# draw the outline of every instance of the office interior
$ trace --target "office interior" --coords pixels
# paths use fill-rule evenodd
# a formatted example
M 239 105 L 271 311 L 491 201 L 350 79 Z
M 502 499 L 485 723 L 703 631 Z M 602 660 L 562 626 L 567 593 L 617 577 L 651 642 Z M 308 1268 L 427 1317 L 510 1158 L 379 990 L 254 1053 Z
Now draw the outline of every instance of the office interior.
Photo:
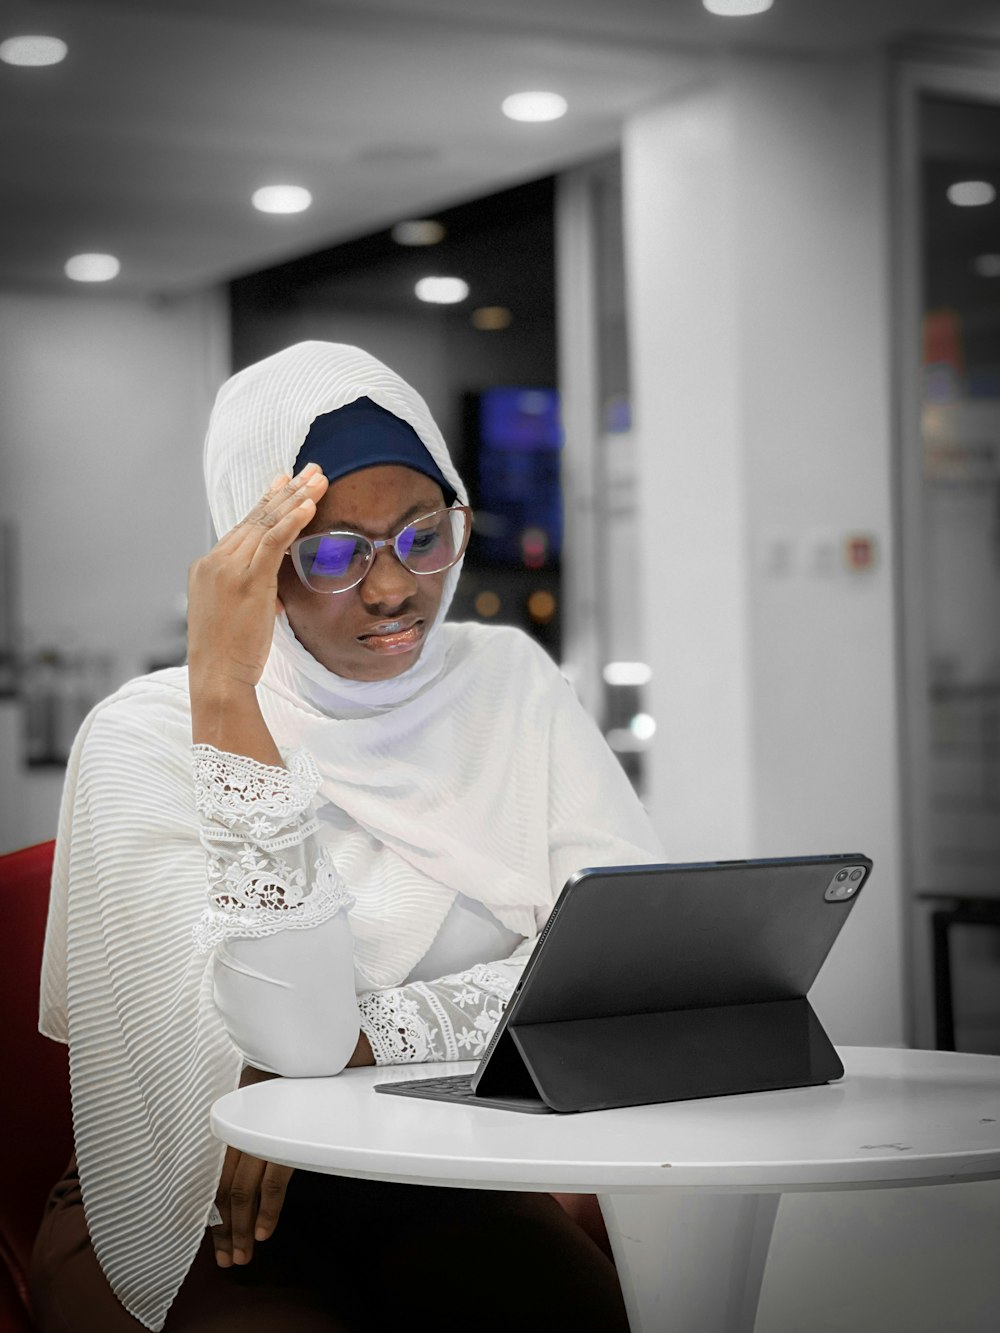
M 462 616 L 518 622 L 555 656 L 621 758 L 675 861 L 861 850 L 876 868 L 811 996 L 839 1044 L 934 1047 L 942 1037 L 932 949 L 935 921 L 948 927 L 955 1048 L 1000 1054 L 1000 31 L 996 7 L 968 3 L 775 4 L 761 15 L 723 20 L 694 0 L 662 6 L 510 0 L 500 11 L 451 0 L 126 3 L 15 3 L 0 16 L 0 38 L 41 29 L 65 36 L 71 55 L 54 71 L 0 67 L 0 134 L 8 152 L 0 215 L 0 852 L 53 836 L 68 745 L 86 709 L 133 674 L 183 660 L 186 568 L 212 540 L 201 476 L 201 443 L 214 392 L 230 372 L 301 337 L 354 342 L 379 356 L 422 391 L 454 448 L 484 516 L 455 607 Z M 1000 1187 L 988 1183 L 783 1200 L 757 1330 L 992 1330 L 1000 1321 L 1000 1284 L 991 1258 Z M 503 123 L 499 97 L 529 85 L 563 91 L 570 107 L 559 122 Z M 290 176 L 313 189 L 314 207 L 300 216 L 252 214 L 250 188 Z M 121 251 L 121 274 L 107 283 L 69 281 L 62 264 L 74 250 Z M 451 305 L 417 301 L 413 283 L 426 274 L 461 276 L 470 293 Z M 399 223 L 439 223 L 432 244 L 400 243 Z

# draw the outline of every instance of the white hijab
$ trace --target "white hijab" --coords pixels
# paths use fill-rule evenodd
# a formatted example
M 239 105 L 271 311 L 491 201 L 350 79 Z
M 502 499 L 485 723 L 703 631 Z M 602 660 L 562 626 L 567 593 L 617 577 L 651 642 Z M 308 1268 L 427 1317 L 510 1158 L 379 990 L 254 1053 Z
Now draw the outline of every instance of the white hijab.
M 371 355 L 349 345 L 310 341 L 296 344 L 237 373 L 220 389 L 209 423 L 204 461 L 208 498 L 217 535 L 223 536 L 251 510 L 278 472 L 290 473 L 313 420 L 365 396 L 412 426 L 463 505 L 468 497 L 442 436 L 423 398 L 403 379 Z M 408 699 L 441 671 L 441 650 L 426 638 L 418 663 L 401 675 L 379 683 L 347 680 L 325 669 L 294 641 L 287 628 L 276 635 L 275 648 L 297 675 L 320 685 L 324 713 L 333 717 L 365 712 Z M 435 627 L 444 620 L 461 572 L 461 563 L 449 573 Z
M 447 574 L 440 608 L 416 663 L 399 675 L 377 683 L 345 679 L 325 668 L 297 641 L 285 616 L 276 623 L 272 650 L 258 693 L 266 717 L 280 748 L 307 747 L 322 775 L 321 793 L 332 809 L 328 830 L 334 856 L 350 865 L 356 967 L 362 988 L 399 984 L 426 952 L 459 891 L 482 902 L 509 928 L 527 937 L 537 930 L 536 908 L 546 912 L 554 901 L 543 837 L 526 857 L 525 839 L 492 835 L 509 784 L 525 782 L 523 755 L 493 754 L 485 764 L 482 724 L 492 713 L 497 685 L 473 627 L 443 626 L 462 565 Z M 393 371 L 356 347 L 308 341 L 297 344 L 235 375 L 220 391 L 210 422 L 204 454 L 208 494 L 217 533 L 225 533 L 252 507 L 277 472 L 290 472 L 313 419 L 365 396 L 410 424 L 463 504 L 467 497 L 444 441 L 423 399 Z M 533 760 L 532 790 L 541 777 Z M 460 715 L 464 724 L 457 733 L 452 720 Z

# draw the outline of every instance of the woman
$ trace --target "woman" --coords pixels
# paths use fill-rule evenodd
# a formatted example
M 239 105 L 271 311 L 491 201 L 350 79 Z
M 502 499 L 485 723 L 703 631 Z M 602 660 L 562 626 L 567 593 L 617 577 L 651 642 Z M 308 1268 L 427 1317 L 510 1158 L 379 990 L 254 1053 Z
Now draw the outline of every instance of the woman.
M 205 444 L 206 481 L 219 542 L 190 572 L 188 665 L 131 681 L 87 718 L 70 757 L 59 831 L 42 982 L 42 1031 L 69 1044 L 76 1156 L 51 1199 L 35 1250 L 33 1293 L 42 1330 L 376 1329 L 425 1315 L 442 1328 L 464 1328 L 474 1289 L 456 1275 L 495 1266 L 517 1302 L 520 1327 L 625 1328 L 614 1266 L 549 1196 L 392 1186 L 291 1172 L 223 1147 L 208 1130 L 211 1102 L 249 1077 L 335 1075 L 348 1065 L 462 1058 L 481 1053 L 564 881 L 581 866 L 661 860 L 660 845 L 619 766 L 548 656 L 515 629 L 445 623 L 469 530 L 465 490 L 423 399 L 384 365 L 354 347 L 314 342 L 296 345 L 234 376 L 219 392 Z M 491 1326 L 478 1300 L 476 1325 Z

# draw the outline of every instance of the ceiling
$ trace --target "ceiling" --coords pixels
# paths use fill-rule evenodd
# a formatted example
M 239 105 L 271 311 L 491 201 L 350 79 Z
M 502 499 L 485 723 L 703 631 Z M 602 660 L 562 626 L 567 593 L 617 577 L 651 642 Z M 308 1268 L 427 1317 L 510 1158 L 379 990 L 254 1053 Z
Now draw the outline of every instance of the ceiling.
M 115 289 L 169 295 L 235 277 L 563 168 L 614 148 L 624 116 L 668 96 L 694 77 L 704 52 L 752 47 L 807 55 L 930 37 L 1000 45 L 1000 5 L 994 0 L 778 0 L 764 16 L 728 20 L 709 15 L 696 0 L 234 0 L 2 0 L 0 38 L 32 32 L 63 37 L 70 54 L 59 66 L 36 69 L 0 65 L 0 286 L 65 288 L 64 259 L 80 251 L 111 251 L 123 262 Z M 557 122 L 529 126 L 504 119 L 498 105 L 509 92 L 537 88 L 556 89 L 570 101 L 569 115 Z M 261 215 L 248 204 L 254 188 L 275 182 L 305 185 L 314 196 L 313 208 L 299 215 Z

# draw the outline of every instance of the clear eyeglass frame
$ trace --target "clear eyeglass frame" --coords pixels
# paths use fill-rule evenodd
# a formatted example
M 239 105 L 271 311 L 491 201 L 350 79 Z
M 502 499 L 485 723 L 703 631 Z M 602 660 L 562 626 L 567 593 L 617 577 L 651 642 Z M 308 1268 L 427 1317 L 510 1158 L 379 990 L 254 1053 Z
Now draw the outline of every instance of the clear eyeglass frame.
M 357 587 L 372 569 L 379 550 L 390 547 L 403 567 L 418 576 L 441 573 L 457 564 L 464 554 L 471 536 L 473 521 L 473 510 L 467 505 L 454 505 L 449 507 L 431 511 L 410 521 L 394 536 L 382 539 L 374 539 L 350 530 L 333 530 L 310 534 L 295 539 L 284 554 L 290 557 L 298 577 L 308 590 L 323 595 L 337 595 Z M 307 543 L 330 538 L 350 539 L 366 553 L 360 573 L 351 582 L 339 587 L 323 587 L 310 582 L 302 552 Z M 401 550 L 400 543 L 411 530 L 419 531 L 419 527 L 438 515 L 464 515 L 464 530 L 447 560 L 433 568 L 416 569 L 408 563 L 407 552 Z

